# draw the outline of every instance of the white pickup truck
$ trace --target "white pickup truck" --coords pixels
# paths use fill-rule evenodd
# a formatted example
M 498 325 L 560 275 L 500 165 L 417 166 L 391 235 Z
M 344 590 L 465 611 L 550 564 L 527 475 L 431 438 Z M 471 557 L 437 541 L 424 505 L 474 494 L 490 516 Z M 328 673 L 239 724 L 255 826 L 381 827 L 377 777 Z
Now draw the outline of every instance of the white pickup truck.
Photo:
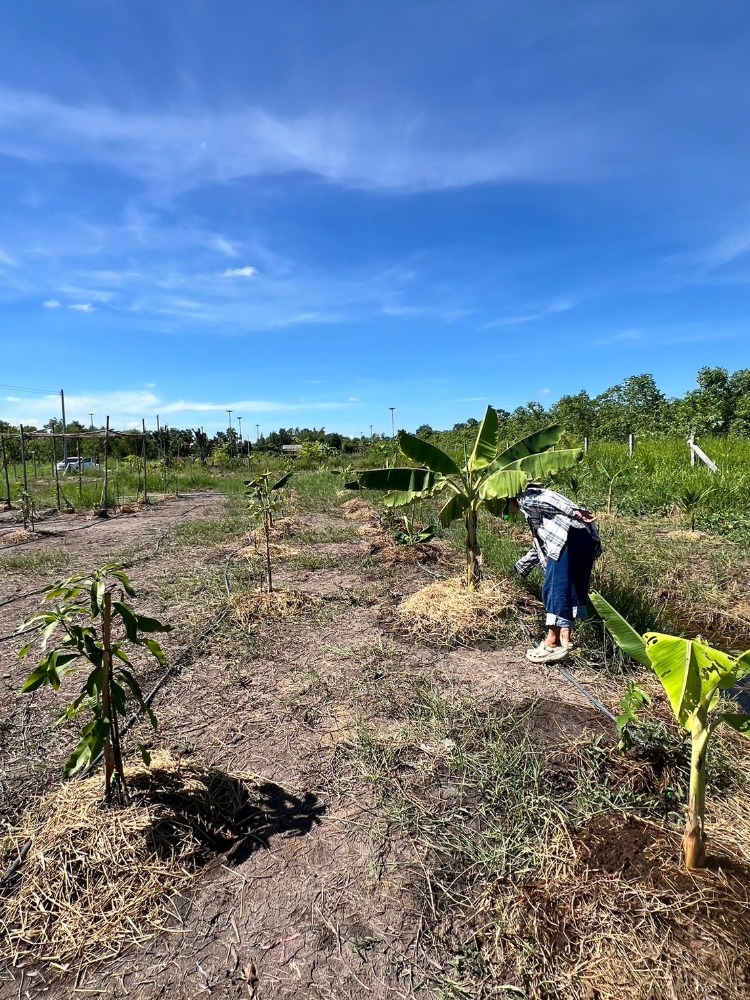
M 81 471 L 89 471 L 98 469 L 98 465 L 94 460 L 75 457 L 70 457 L 57 463 L 57 471 L 65 473 L 69 471 L 77 473 L 80 466 Z

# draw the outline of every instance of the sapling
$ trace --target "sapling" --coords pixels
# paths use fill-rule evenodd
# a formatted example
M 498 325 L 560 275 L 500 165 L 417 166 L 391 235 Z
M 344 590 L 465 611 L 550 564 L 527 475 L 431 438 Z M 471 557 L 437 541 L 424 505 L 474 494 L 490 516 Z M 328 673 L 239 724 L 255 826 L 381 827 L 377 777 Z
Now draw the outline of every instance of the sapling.
M 288 482 L 294 473 L 290 472 L 274 483 L 270 485 L 270 473 L 267 472 L 253 480 L 245 481 L 246 504 L 250 515 L 260 523 L 263 532 L 265 547 L 267 583 L 268 594 L 273 593 L 271 555 L 270 550 L 270 533 L 273 521 L 273 513 L 279 508 L 281 500 L 280 491 Z
M 731 711 L 721 701 L 721 693 L 730 689 L 750 671 L 750 649 L 736 659 L 702 642 L 655 632 L 639 635 L 600 594 L 592 593 L 591 600 L 616 643 L 637 662 L 654 670 L 664 689 L 678 723 L 691 734 L 690 782 L 686 824 L 683 840 L 683 856 L 688 869 L 704 867 L 706 863 L 705 815 L 707 750 L 713 731 L 723 722 L 750 739 L 750 715 Z
M 506 498 L 516 496 L 531 482 L 573 467 L 583 456 L 581 449 L 552 450 L 564 432 L 558 424 L 532 434 L 503 450 L 500 448 L 498 414 L 490 405 L 479 428 L 472 452 L 458 461 L 429 442 L 402 431 L 397 435 L 400 454 L 420 466 L 359 471 L 357 480 L 346 484 L 347 489 L 372 489 L 386 492 L 384 503 L 391 508 L 403 506 L 442 493 L 447 497 L 439 514 L 441 524 L 446 528 L 456 519 L 463 518 L 466 532 L 466 587 L 473 592 L 481 582 L 481 551 L 478 538 L 478 515 L 483 507 L 493 514 L 502 514 Z
M 689 520 L 691 532 L 695 530 L 695 517 L 696 513 L 701 507 L 708 496 L 714 492 L 714 487 L 709 487 L 702 490 L 690 487 L 675 496 L 675 500 L 677 504 L 685 513 Z
M 161 646 L 152 635 L 171 631 L 171 626 L 137 613 L 125 599 L 135 597 L 135 592 L 121 565 L 109 564 L 88 575 L 77 574 L 46 589 L 42 603 L 53 606 L 32 616 L 18 630 L 36 630 L 36 637 L 19 651 L 19 660 L 27 658 L 38 640 L 41 646 L 42 658 L 23 684 L 22 693 L 29 693 L 47 684 L 57 692 L 63 678 L 84 663 L 89 672 L 78 694 L 59 716 L 57 724 L 67 722 L 86 712 L 91 718 L 80 731 L 80 739 L 64 767 L 63 776 L 66 780 L 88 766 L 102 753 L 105 767 L 105 798 L 109 803 L 115 795 L 122 803 L 127 801 L 121 746 L 122 718 L 127 712 L 128 695 L 156 729 L 157 719 L 146 702 L 133 672 L 128 647 L 142 647 L 163 666 L 165 659 Z M 141 746 L 143 758 L 148 763 L 148 752 Z

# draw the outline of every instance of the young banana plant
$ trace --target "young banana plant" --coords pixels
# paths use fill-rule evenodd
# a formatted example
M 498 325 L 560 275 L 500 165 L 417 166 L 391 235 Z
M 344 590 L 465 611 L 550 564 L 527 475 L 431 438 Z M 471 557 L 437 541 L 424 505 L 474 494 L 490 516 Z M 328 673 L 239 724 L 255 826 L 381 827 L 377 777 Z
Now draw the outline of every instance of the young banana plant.
M 348 489 L 370 489 L 384 491 L 386 506 L 400 507 L 441 493 L 447 495 L 439 516 L 444 528 L 463 516 L 466 532 L 466 586 L 472 592 L 481 583 L 481 552 L 478 540 L 478 512 L 483 507 L 493 514 L 502 514 L 505 500 L 522 492 L 530 482 L 572 467 L 583 457 L 580 449 L 550 451 L 564 433 L 559 425 L 553 425 L 526 437 L 501 452 L 499 448 L 499 430 L 497 412 L 490 405 L 480 426 L 472 452 L 460 463 L 433 444 L 402 431 L 398 436 L 398 447 L 401 454 L 419 466 L 359 471 L 357 480 L 345 484 Z
M 677 721 L 691 735 L 691 764 L 686 826 L 683 838 L 683 854 L 687 869 L 704 867 L 706 862 L 705 814 L 707 750 L 711 735 L 719 724 L 724 723 L 750 739 L 750 715 L 728 711 L 720 704 L 721 693 L 731 688 L 750 671 L 750 649 L 736 659 L 701 642 L 654 632 L 639 635 L 600 594 L 592 593 L 591 600 L 616 643 L 637 662 L 654 670 L 663 686 Z

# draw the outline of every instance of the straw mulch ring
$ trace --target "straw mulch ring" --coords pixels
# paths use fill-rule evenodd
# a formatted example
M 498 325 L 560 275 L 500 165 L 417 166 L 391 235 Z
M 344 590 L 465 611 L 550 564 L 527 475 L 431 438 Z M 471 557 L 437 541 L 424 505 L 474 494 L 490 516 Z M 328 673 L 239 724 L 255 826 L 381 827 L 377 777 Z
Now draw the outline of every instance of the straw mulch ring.
M 42 800 L 0 844 L 0 864 L 5 872 L 29 839 L 32 844 L 19 870 L 0 895 L 0 959 L 11 965 L 42 961 L 64 968 L 74 961 L 85 963 L 111 958 L 126 944 L 145 942 L 168 921 L 170 902 L 209 861 L 257 831 L 263 786 L 256 787 L 249 775 L 232 775 L 194 763 L 175 761 L 167 753 L 155 754 L 150 767 L 138 763 L 125 770 L 132 804 L 113 810 L 102 804 L 103 783 L 101 772 L 81 781 L 69 781 Z
M 244 628 L 251 629 L 260 621 L 266 619 L 283 619 L 308 609 L 321 607 L 324 603 L 320 598 L 304 592 L 291 590 L 275 590 L 271 593 L 263 591 L 255 591 L 234 594 L 231 598 L 232 614 L 235 621 Z
M 468 591 L 462 578 L 455 577 L 433 583 L 405 599 L 395 610 L 396 618 L 409 634 L 421 640 L 444 643 L 468 643 L 496 636 L 523 612 L 534 610 L 532 600 L 523 589 L 507 581 L 494 581 L 485 579 L 476 591 Z
M 365 521 L 372 520 L 374 515 L 372 507 L 365 502 L 355 497 L 341 504 L 341 508 L 344 518 L 348 520 L 354 520 Z
M 4 545 L 14 545 L 29 541 L 35 540 L 42 537 L 38 532 L 22 529 L 6 532 L 0 536 L 0 547 Z
M 270 542 L 269 549 L 272 559 L 284 559 L 299 555 L 301 549 L 279 542 Z M 237 555 L 245 559 L 266 558 L 265 545 L 264 541 L 241 548 Z
M 550 981 L 570 1000 L 619 1000 L 626 995 L 632 1000 L 654 1000 L 665 997 L 683 1000 L 699 996 L 708 1000 L 750 998 L 750 865 L 747 857 L 738 858 L 738 845 L 749 843 L 750 825 L 744 817 L 725 844 L 719 831 L 710 840 L 717 855 L 710 870 L 689 872 L 680 865 L 680 834 L 648 820 L 606 812 L 590 819 L 575 837 L 576 861 L 543 881 L 518 888 L 512 901 L 503 904 L 502 929 L 496 923 L 485 954 L 493 966 L 509 971 L 523 954 L 523 974 L 529 997 L 547 997 Z

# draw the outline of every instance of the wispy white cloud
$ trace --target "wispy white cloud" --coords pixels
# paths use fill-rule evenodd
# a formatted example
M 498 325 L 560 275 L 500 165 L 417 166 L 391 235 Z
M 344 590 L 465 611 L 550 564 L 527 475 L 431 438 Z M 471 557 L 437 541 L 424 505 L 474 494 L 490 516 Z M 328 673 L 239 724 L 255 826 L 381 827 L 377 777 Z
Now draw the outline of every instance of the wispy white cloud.
M 69 421 L 78 420 L 88 426 L 91 412 L 95 413 L 95 423 L 102 424 L 106 416 L 110 415 L 114 427 L 140 426 L 140 418 L 145 418 L 148 427 L 153 427 L 157 413 L 164 424 L 167 417 L 183 426 L 190 426 L 196 419 L 224 413 L 228 408 L 241 415 L 298 413 L 352 409 L 355 399 L 307 402 L 303 401 L 248 399 L 218 401 L 212 400 L 166 399 L 153 392 L 151 386 L 146 389 L 124 390 L 102 393 L 88 393 L 83 390 L 81 396 L 66 393 L 66 415 Z M 60 411 L 60 397 L 55 394 L 33 398 L 8 396 L 0 404 L 0 418 L 15 425 L 22 423 L 40 427 Z
M 68 308 L 72 310 L 84 313 L 91 313 L 95 311 L 95 307 L 89 302 L 85 303 L 81 303 L 69 304 Z
M 548 388 L 543 388 L 538 391 L 538 395 L 541 396 L 546 396 L 550 394 L 552 389 Z
M 228 269 L 223 272 L 222 277 L 229 278 L 251 278 L 257 275 L 257 269 L 251 266 L 245 266 L 240 268 Z
M 491 321 L 483 325 L 481 329 L 486 330 L 521 325 L 547 318 L 554 315 L 568 311 L 578 305 L 578 300 L 568 297 L 563 297 L 556 299 L 546 307 L 532 312 L 506 317 Z
M 61 304 L 58 300 L 51 299 L 43 301 L 43 307 L 50 309 L 60 308 Z
M 296 116 L 272 114 L 257 105 L 242 105 L 209 111 L 187 108 L 182 112 L 127 112 L 102 105 L 64 103 L 45 94 L 3 88 L 0 92 L 0 152 L 29 161 L 92 162 L 114 166 L 135 176 L 177 190 L 244 177 L 306 171 L 343 185 L 368 189 L 415 190 L 444 189 L 488 182 L 551 181 L 588 178 L 597 173 L 608 155 L 608 133 L 580 119 L 572 109 L 543 105 L 499 112 L 492 132 L 481 141 L 456 134 L 455 123 L 406 113 L 388 119 L 351 110 L 317 110 Z
M 593 346 L 606 346 L 640 341 L 643 336 L 643 332 L 639 329 L 627 329 L 617 333 L 596 339 L 591 342 Z

